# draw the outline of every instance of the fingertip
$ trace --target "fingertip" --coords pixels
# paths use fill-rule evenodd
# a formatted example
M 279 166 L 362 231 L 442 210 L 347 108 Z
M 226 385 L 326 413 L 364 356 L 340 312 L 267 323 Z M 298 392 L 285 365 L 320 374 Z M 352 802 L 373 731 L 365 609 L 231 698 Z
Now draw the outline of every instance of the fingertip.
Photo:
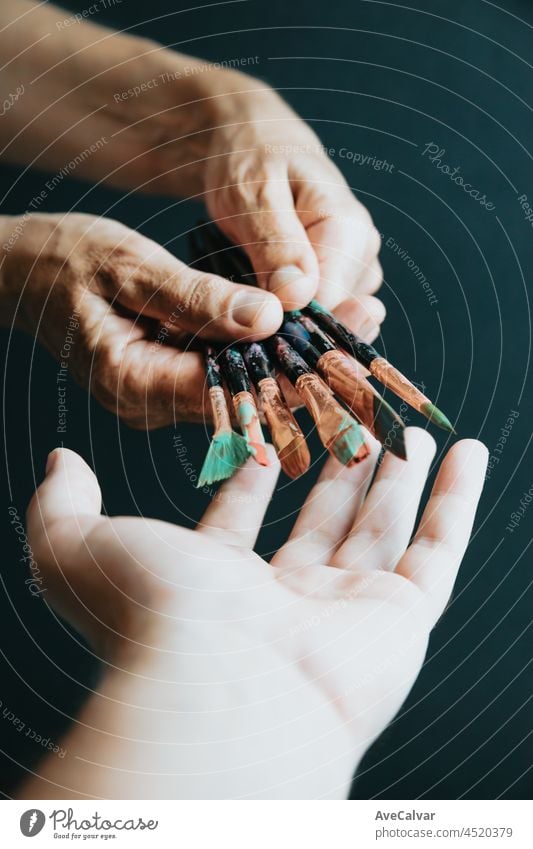
M 437 447 L 435 439 L 429 431 L 423 428 L 417 427 L 407 427 L 404 432 L 407 450 L 407 454 L 410 460 L 421 453 L 426 456 L 430 457 L 431 459 L 435 456 Z
M 455 443 L 450 450 L 450 453 L 464 453 L 467 458 L 471 461 L 475 461 L 482 465 L 487 466 L 489 457 L 489 452 L 487 446 L 479 440 L 471 438 L 466 438 Z
M 94 478 L 94 472 L 82 457 L 74 451 L 65 447 L 56 447 L 48 455 L 45 471 L 47 476 L 55 472 L 63 470 L 77 474 L 86 474 Z
M 45 472 L 45 477 L 37 491 L 37 496 L 43 512 L 49 512 L 51 517 L 56 511 L 68 514 L 72 512 L 99 513 L 101 504 L 101 490 L 94 472 L 80 455 L 68 448 L 57 447 L 48 455 Z
M 253 457 L 249 457 L 242 469 L 243 472 L 249 471 L 259 480 L 264 480 L 267 475 L 270 478 L 275 472 L 278 476 L 281 467 L 278 456 L 273 445 L 269 443 L 265 443 L 265 451 L 268 463 L 268 465 L 259 465 Z
M 318 287 L 318 279 L 302 272 L 301 268 L 294 266 L 288 266 L 276 270 L 268 279 L 268 290 L 277 296 L 286 311 L 301 309 L 306 306 L 315 295 Z
M 378 298 L 368 295 L 361 295 L 356 298 L 352 297 L 344 300 L 335 307 L 333 311 L 336 317 L 345 323 L 351 330 L 359 335 L 364 335 L 365 328 L 367 334 L 379 332 L 379 326 L 384 320 L 386 316 L 386 309 L 384 305 Z
M 45 476 L 50 474 L 55 468 L 60 456 L 61 448 L 54 448 L 48 455 L 45 467 Z
M 277 331 L 283 322 L 283 314 L 284 308 L 279 298 L 274 295 L 268 293 L 264 293 L 265 296 L 262 304 L 258 312 L 256 321 L 253 330 L 254 334 L 258 334 L 264 339 Z
M 265 466 L 257 463 L 253 456 L 248 457 L 245 463 L 227 480 L 223 483 L 216 495 L 214 500 L 219 501 L 223 500 L 234 492 L 244 490 L 250 493 L 252 499 L 254 493 L 258 500 L 270 498 L 278 479 L 281 467 L 274 447 L 270 444 L 265 444 L 265 450 L 269 464 Z
M 278 298 L 273 294 L 257 289 L 246 290 L 244 286 L 233 298 L 231 309 L 231 316 L 234 322 L 242 327 L 248 333 L 261 338 L 269 336 L 279 328 L 283 319 L 283 308 Z

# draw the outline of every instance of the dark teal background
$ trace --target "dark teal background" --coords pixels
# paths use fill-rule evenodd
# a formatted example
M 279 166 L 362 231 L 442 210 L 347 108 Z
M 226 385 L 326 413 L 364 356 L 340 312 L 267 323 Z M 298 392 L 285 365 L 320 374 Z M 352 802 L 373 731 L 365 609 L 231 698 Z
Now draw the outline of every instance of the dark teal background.
M 325 3 L 252 0 L 181 12 L 182 3 L 126 0 L 98 16 L 98 22 L 129 28 L 213 61 L 257 54 L 261 62 L 250 69 L 275 86 L 312 125 L 326 146 L 375 156 L 394 165 L 391 173 L 353 164 L 337 155 L 335 160 L 385 236 L 381 257 L 386 276 L 382 296 L 389 311 L 380 344 L 392 361 L 427 387 L 464 436 L 477 436 L 493 450 L 511 410 L 520 412 L 498 462 L 487 481 L 473 539 L 447 613 L 435 629 L 423 671 L 400 714 L 367 754 L 353 787 L 352 798 L 529 798 L 531 794 L 531 554 L 529 548 L 533 507 L 512 534 L 505 528 L 532 483 L 529 279 L 533 269 L 533 230 L 521 211 L 517 196 L 533 194 L 531 141 L 533 137 L 533 9 L 529 0 L 507 0 L 499 5 L 481 0 L 412 0 L 407 4 L 354 0 Z M 19 546 L 6 518 L 11 496 L 5 486 L 2 498 L 2 551 L 0 695 L 4 706 L 41 734 L 57 741 L 98 673 L 87 649 L 24 588 Z M 203 428 L 185 425 L 148 434 L 129 431 L 72 385 L 66 445 L 79 451 L 98 471 L 108 513 L 138 513 L 192 525 L 205 507 L 206 497 L 193 490 L 177 458 L 172 439 L 179 432 L 199 468 L 207 441 Z M 28 338 L 3 332 L 0 341 L 7 362 L 5 376 L 5 432 L 12 500 L 21 515 L 44 468 L 46 455 L 56 444 L 56 364 Z M 166 245 L 182 259 L 187 255 L 183 234 L 202 211 L 192 204 L 138 196 L 125 198 L 112 190 L 89 188 L 73 180 L 63 182 L 48 196 L 47 210 L 75 209 L 115 217 Z M 34 764 L 42 750 L 0 716 L 0 785 L 9 797 L 24 769 Z M 286 516 L 300 504 L 318 471 L 318 467 L 297 483 L 282 481 L 260 541 L 261 551 L 273 551 L 286 537 L 290 523 Z M 21 213 L 42 186 L 44 176 L 5 166 L 0 171 L 4 213 Z M 420 154 L 430 141 L 445 149 L 444 159 L 495 204 L 494 212 L 484 209 Z M 406 262 L 385 243 L 391 238 L 408 253 L 430 282 L 439 304 L 431 305 Z M 448 443 L 445 435 L 436 434 L 441 457 Z

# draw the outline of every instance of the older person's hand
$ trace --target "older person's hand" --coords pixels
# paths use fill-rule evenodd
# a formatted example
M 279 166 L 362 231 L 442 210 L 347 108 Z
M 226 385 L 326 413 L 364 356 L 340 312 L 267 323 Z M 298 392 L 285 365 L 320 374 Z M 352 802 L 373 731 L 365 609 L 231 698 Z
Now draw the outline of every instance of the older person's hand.
M 0 14 L 0 59 L 5 59 L 6 91 L 24 85 L 24 95 L 4 117 L 0 131 L 4 158 L 53 171 L 74 160 L 73 175 L 131 190 L 190 197 L 203 201 L 221 228 L 248 252 L 261 285 L 279 296 L 285 308 L 300 308 L 317 294 L 328 308 L 338 307 L 344 300 L 344 316 L 368 337 L 375 335 L 385 313 L 380 301 L 369 296 L 380 286 L 379 236 L 365 207 L 354 197 L 340 172 L 324 153 L 316 135 L 268 85 L 240 71 L 217 68 L 144 39 L 113 32 L 86 20 L 72 24 L 65 12 L 49 4 L 33 4 L 27 0 L 4 0 Z
M 181 421 L 201 421 L 210 418 L 210 406 L 205 396 L 204 360 L 198 349 L 198 340 L 207 339 L 222 341 L 262 339 L 276 331 L 282 319 L 282 306 L 274 294 L 189 268 L 156 243 L 110 219 L 72 213 L 64 215 L 34 215 L 0 219 L 0 242 L 8 246 L 0 270 L 0 318 L 4 325 L 12 324 L 38 338 L 59 363 L 62 370 L 89 390 L 103 406 L 137 429 L 150 429 Z M 357 325 L 362 313 L 351 314 L 349 303 L 343 315 Z M 301 402 L 290 386 L 286 397 L 294 406 Z

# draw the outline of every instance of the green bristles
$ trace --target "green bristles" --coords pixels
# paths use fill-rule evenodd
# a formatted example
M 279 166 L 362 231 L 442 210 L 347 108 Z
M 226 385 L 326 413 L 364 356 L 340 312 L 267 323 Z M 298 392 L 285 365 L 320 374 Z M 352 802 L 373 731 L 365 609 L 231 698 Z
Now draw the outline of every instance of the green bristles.
M 439 427 L 456 435 L 456 432 L 453 426 L 446 416 L 434 405 L 429 402 L 421 406 L 420 411 L 433 423 Z
M 369 455 L 369 450 L 360 427 L 348 414 L 339 427 L 339 435 L 330 445 L 330 449 L 341 464 L 346 465 L 350 465 L 359 462 Z
M 197 488 L 230 478 L 252 453 L 245 439 L 233 431 L 226 431 L 213 437 L 198 479 Z

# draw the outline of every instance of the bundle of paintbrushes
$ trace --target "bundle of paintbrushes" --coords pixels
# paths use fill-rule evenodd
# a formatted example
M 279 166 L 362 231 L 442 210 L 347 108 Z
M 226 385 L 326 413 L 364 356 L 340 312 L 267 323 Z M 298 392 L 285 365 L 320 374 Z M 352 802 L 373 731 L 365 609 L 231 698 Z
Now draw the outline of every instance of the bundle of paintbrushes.
M 361 424 L 382 443 L 384 449 L 406 460 L 403 421 L 367 380 L 368 373 L 438 426 L 453 432 L 452 425 L 430 400 L 371 346 L 355 335 L 330 312 L 313 300 L 304 310 L 286 313 L 279 332 L 266 341 L 231 345 L 217 350 L 211 345 L 205 347 L 206 375 L 215 426 L 215 433 L 199 478 L 199 486 L 227 478 L 251 455 L 262 465 L 269 464 L 259 417 L 262 411 L 283 470 L 289 477 L 296 478 L 309 468 L 310 456 L 304 434 L 286 402 L 275 376 L 274 368 L 288 378 L 311 416 L 319 438 L 325 448 L 343 464 L 349 466 L 364 460 L 370 453 Z M 253 270 L 245 254 L 235 246 L 212 224 L 202 225 L 191 240 L 195 266 L 239 282 L 253 285 L 255 281 Z M 242 435 L 233 432 L 221 375 L 224 379 Z

